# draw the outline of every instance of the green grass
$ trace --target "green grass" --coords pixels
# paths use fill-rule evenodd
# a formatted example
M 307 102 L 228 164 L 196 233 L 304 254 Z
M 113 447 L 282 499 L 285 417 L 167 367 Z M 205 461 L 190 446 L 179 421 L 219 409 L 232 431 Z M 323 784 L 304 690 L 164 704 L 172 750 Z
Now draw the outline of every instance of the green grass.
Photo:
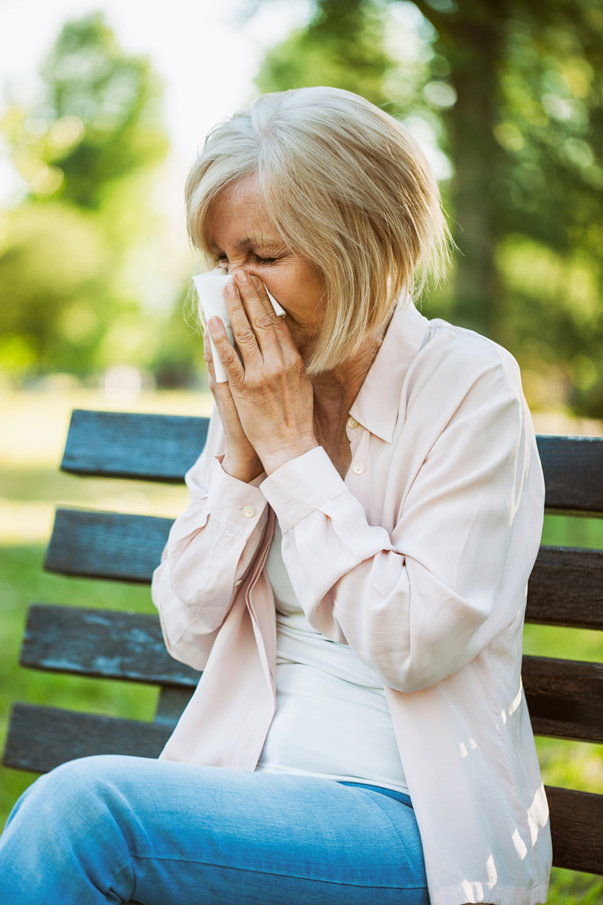
M 578 547 L 603 549 L 603 518 L 570 517 L 546 514 L 541 542 L 545 545 Z

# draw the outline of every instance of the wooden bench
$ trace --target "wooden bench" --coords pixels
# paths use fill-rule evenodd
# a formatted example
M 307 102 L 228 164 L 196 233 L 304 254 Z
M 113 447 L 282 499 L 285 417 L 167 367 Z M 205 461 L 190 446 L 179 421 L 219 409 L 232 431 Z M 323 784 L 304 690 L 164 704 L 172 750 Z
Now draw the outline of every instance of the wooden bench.
M 68 760 L 92 754 L 113 753 L 157 757 L 198 681 L 199 673 L 171 658 L 165 649 L 158 618 L 154 615 L 35 604 L 30 607 L 20 661 L 24 667 L 91 677 L 116 679 L 161 686 L 155 722 L 145 722 L 16 703 L 13 709 L 3 763 L 9 767 L 43 773 Z M 105 413 L 76 410 L 73 414 L 61 469 L 73 474 L 177 483 L 196 459 L 206 440 L 207 418 Z M 149 584 L 170 530 L 170 519 L 72 509 L 58 509 L 44 568 L 61 574 Z M 523 680 L 535 733 L 549 737 L 603 743 L 603 664 L 525 656 L 523 666 Z M 603 551 L 542 546 L 529 583 L 527 623 L 603 630 Z M 537 437 L 545 473 L 548 511 L 593 515 L 603 515 L 603 438 Z M 549 787 L 547 793 L 551 811 L 555 866 L 603 875 L 603 795 Z

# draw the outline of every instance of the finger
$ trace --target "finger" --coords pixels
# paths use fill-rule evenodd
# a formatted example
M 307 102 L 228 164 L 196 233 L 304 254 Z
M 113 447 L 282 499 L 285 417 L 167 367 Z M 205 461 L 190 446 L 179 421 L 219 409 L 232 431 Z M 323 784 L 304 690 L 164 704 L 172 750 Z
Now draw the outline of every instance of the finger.
M 236 405 L 228 382 L 217 382 L 215 376 L 215 370 L 209 334 L 205 334 L 204 339 L 204 356 L 209 375 L 208 387 L 215 400 L 221 421 L 226 435 L 234 438 L 235 442 L 240 440 L 240 435 L 245 437 Z
M 209 333 L 206 327 L 206 330 L 203 336 L 203 352 L 207 370 L 212 381 L 215 382 L 215 371 L 211 347 L 211 343 Z
M 228 388 L 228 382 L 218 381 L 216 377 L 214 356 L 212 350 L 210 337 L 208 329 L 206 325 L 204 336 L 204 344 L 203 349 L 205 362 L 209 377 L 208 385 L 210 390 L 214 396 L 219 395 L 222 388 Z
M 244 369 L 242 364 L 236 351 L 230 342 L 223 322 L 220 317 L 214 316 L 209 319 L 208 324 L 208 328 L 218 356 L 226 374 L 229 383 L 236 385 L 244 382 Z
M 234 281 L 227 284 L 224 290 L 224 297 L 230 320 L 230 324 L 235 342 L 240 353 L 246 370 L 251 367 L 262 364 L 262 354 L 255 334 L 250 323 L 237 285 Z
M 241 423 L 239 413 L 228 382 L 224 383 L 215 383 L 212 390 L 226 435 L 236 438 L 244 432 Z
M 252 280 L 265 307 L 272 317 L 272 321 L 275 333 L 283 352 L 288 351 L 298 354 L 298 351 L 293 339 L 287 320 L 286 314 L 282 315 L 277 315 L 272 305 L 265 286 L 258 277 L 253 276 Z
M 262 282 L 256 277 L 250 277 L 246 272 L 242 271 L 235 275 L 235 282 L 247 316 L 248 322 L 252 329 L 263 357 L 280 351 L 280 343 L 276 328 L 279 319 L 275 313 Z
M 292 334 L 289 325 L 287 316 L 283 315 L 279 316 L 275 315 L 276 319 L 275 327 L 275 331 L 283 352 L 288 351 L 298 352 L 297 347 L 294 342 Z

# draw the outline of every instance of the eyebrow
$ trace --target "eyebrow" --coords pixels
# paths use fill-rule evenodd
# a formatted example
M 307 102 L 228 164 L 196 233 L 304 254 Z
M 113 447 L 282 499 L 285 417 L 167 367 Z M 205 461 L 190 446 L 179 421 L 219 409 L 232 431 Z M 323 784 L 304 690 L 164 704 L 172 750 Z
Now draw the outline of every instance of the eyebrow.
M 256 235 L 247 236 L 235 243 L 234 242 L 236 248 L 244 248 L 252 246 L 268 248 L 281 248 L 283 245 L 282 241 L 275 237 L 272 238 Z M 211 242 L 212 248 L 217 251 L 221 249 L 213 242 Z

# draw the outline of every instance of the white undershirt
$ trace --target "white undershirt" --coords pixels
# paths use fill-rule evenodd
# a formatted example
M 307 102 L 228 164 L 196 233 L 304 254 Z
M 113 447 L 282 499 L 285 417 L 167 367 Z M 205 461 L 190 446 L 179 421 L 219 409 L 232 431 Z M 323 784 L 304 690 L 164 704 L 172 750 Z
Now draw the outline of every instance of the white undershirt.
M 278 523 L 267 561 L 267 573 L 275 595 L 277 628 L 277 710 L 256 769 L 263 772 L 298 774 L 376 785 L 409 793 L 397 746 L 391 717 L 382 684 L 348 646 L 333 642 L 312 628 L 299 604 L 291 584 L 281 553 L 282 535 Z

